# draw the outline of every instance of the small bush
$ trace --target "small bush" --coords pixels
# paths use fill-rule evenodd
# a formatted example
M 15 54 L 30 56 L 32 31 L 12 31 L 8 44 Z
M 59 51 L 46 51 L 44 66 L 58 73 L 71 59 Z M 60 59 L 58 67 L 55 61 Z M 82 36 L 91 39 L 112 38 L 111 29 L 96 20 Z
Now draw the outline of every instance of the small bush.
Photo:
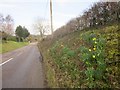
M 91 88 L 97 87 L 101 87 L 106 84 L 103 83 L 104 76 L 105 77 L 104 73 L 106 69 L 105 57 L 104 54 L 105 56 L 104 52 L 105 48 L 104 50 L 105 46 L 105 39 L 102 37 L 93 33 L 94 32 L 88 32 L 82 35 L 83 38 L 82 38 L 85 43 L 84 46 L 81 47 L 81 60 L 85 63 L 86 67 L 85 72 L 87 84 L 87 86 Z M 102 82 L 103 84 L 101 85 L 100 83 Z M 97 82 L 99 83 L 96 83 Z

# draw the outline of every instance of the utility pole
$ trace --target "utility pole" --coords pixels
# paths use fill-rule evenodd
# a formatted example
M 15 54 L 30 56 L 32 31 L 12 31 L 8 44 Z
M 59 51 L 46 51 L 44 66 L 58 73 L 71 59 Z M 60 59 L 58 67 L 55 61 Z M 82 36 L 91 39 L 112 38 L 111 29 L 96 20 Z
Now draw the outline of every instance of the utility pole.
M 50 13 L 51 25 L 51 32 L 53 35 L 53 26 L 52 13 L 52 0 L 50 0 Z

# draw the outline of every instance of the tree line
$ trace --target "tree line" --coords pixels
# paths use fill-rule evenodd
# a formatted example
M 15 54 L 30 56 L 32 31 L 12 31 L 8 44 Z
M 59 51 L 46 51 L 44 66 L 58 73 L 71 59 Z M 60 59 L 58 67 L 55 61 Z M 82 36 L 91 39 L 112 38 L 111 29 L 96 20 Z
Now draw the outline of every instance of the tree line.
M 30 35 L 30 34 L 27 28 L 23 27 L 19 25 L 14 32 L 14 18 L 13 20 L 12 16 L 9 15 L 5 16 L 3 16 L 0 12 L 0 38 L 1 40 L 6 42 L 8 40 L 16 41 L 21 42 L 22 41 Z
M 70 33 L 77 30 L 82 30 L 86 28 L 95 27 L 105 26 L 106 25 L 112 23 L 116 23 L 120 22 L 120 1 L 118 2 L 98 2 L 93 4 L 93 6 L 88 9 L 89 10 L 84 11 L 83 15 L 81 15 L 71 20 L 65 25 L 61 27 L 54 32 L 54 36 L 58 37 L 60 36 L 67 35 L 65 34 Z

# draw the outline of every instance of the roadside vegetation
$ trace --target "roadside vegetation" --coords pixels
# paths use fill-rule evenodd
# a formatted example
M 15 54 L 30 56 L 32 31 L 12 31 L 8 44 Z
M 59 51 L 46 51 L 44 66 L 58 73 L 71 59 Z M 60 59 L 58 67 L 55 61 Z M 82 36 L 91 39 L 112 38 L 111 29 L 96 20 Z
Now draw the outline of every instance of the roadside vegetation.
M 119 39 L 120 37 L 119 32 L 119 28 L 120 24 L 118 23 L 119 19 L 119 15 L 118 13 L 120 9 L 117 2 L 101 2 L 94 4 L 92 8 L 91 8 L 83 14 L 83 16 L 73 19 L 64 26 L 55 31 L 53 35 L 51 37 L 50 35 L 44 39 L 39 42 L 38 46 L 42 54 L 44 60 L 43 62 L 45 69 L 46 76 L 48 84 L 48 87 L 57 87 L 64 88 L 62 87 L 73 88 L 120 88 L 120 62 L 119 58 L 120 58 L 118 37 Z M 110 24 L 113 23 L 114 21 L 114 24 Z
M 46 70 L 46 76 L 48 80 L 48 85 L 51 87 L 69 87 L 74 88 L 72 87 L 80 88 L 84 88 L 89 87 L 94 88 L 92 87 L 111 88 L 118 88 L 119 87 L 119 83 L 120 67 L 117 66 L 120 66 L 119 56 L 118 45 L 118 39 L 117 41 L 118 35 L 120 38 L 120 35 L 118 33 L 118 25 L 114 25 L 112 26 L 108 26 L 104 28 L 100 29 L 90 29 L 90 31 L 78 31 L 65 36 L 55 41 L 47 41 L 49 40 L 44 41 L 40 44 L 39 45 L 41 51 L 44 58 L 44 62 Z

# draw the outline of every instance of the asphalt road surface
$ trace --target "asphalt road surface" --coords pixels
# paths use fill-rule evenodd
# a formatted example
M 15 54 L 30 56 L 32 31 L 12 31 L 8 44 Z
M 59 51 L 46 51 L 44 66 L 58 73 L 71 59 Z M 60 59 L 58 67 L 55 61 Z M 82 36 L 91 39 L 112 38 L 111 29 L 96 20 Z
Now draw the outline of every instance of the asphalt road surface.
M 36 45 L 36 43 L 33 43 L 29 45 L 19 49 L 6 53 L 2 55 L 2 63 L 0 64 L 0 68 L 2 65 L 2 88 L 44 88 L 44 76 L 43 72 L 42 65 L 40 58 L 40 54 L 38 49 Z

